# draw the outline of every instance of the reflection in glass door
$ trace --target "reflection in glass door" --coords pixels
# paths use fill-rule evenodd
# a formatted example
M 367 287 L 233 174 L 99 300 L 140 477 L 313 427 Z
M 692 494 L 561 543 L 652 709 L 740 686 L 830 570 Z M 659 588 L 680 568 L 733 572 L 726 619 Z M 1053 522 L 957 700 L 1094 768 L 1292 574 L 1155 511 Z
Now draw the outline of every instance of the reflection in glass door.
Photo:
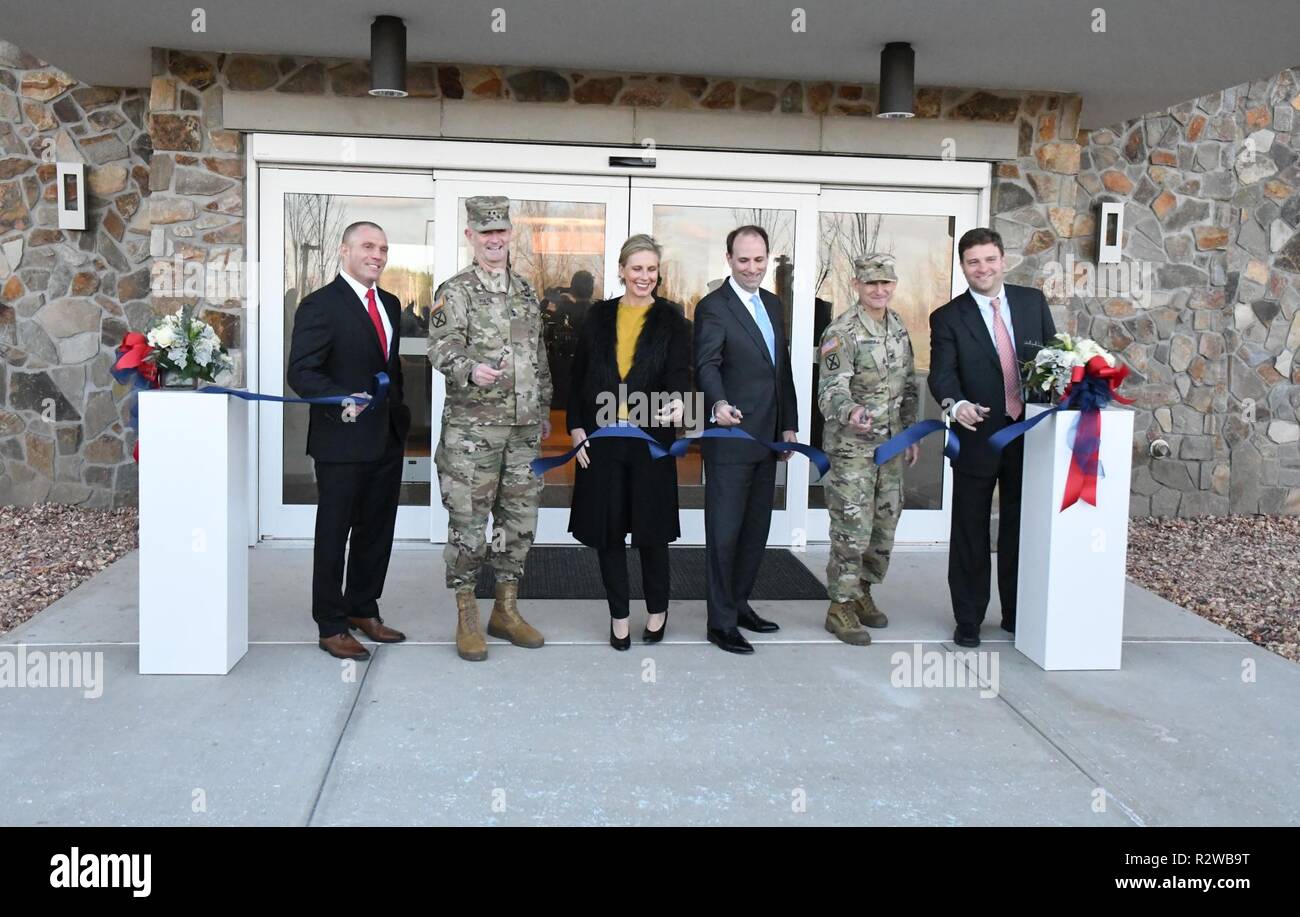
M 512 230 L 510 266 L 531 284 L 543 308 L 544 334 L 554 391 L 550 407 L 552 435 L 542 443 L 542 456 L 561 455 L 571 447 L 566 420 L 571 365 L 578 331 L 590 305 L 606 297 L 616 276 L 617 252 L 627 236 L 627 179 L 593 179 L 579 186 L 541 176 L 529 176 L 523 181 L 512 180 L 518 177 L 441 172 L 436 173 L 439 225 L 456 228 L 437 249 L 439 277 L 447 277 L 472 263 L 472 251 L 464 233 L 467 223 L 465 199 L 478 195 L 504 195 L 510 198 Z M 567 530 L 574 472 L 572 463 L 546 473 L 536 538 L 538 543 L 573 543 Z M 441 429 L 441 397 L 433 408 L 435 442 Z M 433 541 L 445 541 L 445 515 L 431 533 Z M 434 502 L 440 500 L 435 485 Z
M 681 305 L 686 318 L 693 321 L 696 303 L 730 277 L 726 256 L 726 235 L 741 225 L 760 225 L 769 237 L 769 267 L 763 286 L 782 301 L 785 332 L 799 397 L 801 428 L 806 429 L 808 401 L 805 391 L 806 365 L 800 334 L 807 334 L 807 317 L 795 308 L 809 280 L 795 271 L 799 246 L 812 238 L 813 197 L 811 188 L 784 186 L 776 192 L 771 185 L 744 186 L 732 183 L 655 180 L 632 180 L 631 232 L 648 232 L 664 247 L 659 295 Z M 770 540 L 774 544 L 798 543 L 801 539 L 797 520 L 802 514 L 807 476 L 807 464 L 802 459 L 778 465 Z M 683 544 L 703 544 L 704 471 L 699 449 L 692 449 L 677 465 Z M 803 263 L 811 263 L 811 250 Z
M 826 326 L 858 302 L 851 285 L 853 257 L 878 251 L 894 255 L 899 279 L 891 307 L 902 316 L 914 348 L 920 407 L 917 419 L 940 418 L 942 413 L 929 392 L 929 314 L 966 286 L 957 264 L 955 244 L 961 233 L 975 225 L 977 195 L 826 190 L 821 196 L 818 218 L 818 252 L 813 345 L 815 349 Z M 904 514 L 898 529 L 897 541 L 944 541 L 948 538 L 947 491 L 947 463 L 942 454 L 943 441 L 938 433 L 923 440 L 918 464 L 904 470 Z M 828 537 L 829 523 L 822 485 L 815 481 L 809 484 L 809 538 L 816 541 Z M 811 429 L 813 445 L 821 446 L 824 425 L 819 411 L 815 411 Z M 813 394 L 817 392 L 818 366 L 813 359 Z
M 400 351 L 407 404 L 413 409 L 399 503 L 396 538 L 425 537 L 429 529 L 431 416 L 428 408 L 432 373 L 427 359 L 421 323 L 427 320 L 433 286 L 433 184 L 428 175 L 262 168 L 260 202 L 262 264 L 259 276 L 259 329 L 260 391 L 292 395 L 284 383 L 295 312 L 304 296 L 332 282 L 338 274 L 342 230 L 352 222 L 365 219 L 383 227 L 389 240 L 389 260 L 378 285 L 402 300 Z M 308 405 L 260 402 L 259 410 L 259 531 L 264 538 L 310 538 L 313 534 L 317 494 L 313 460 L 306 454 Z

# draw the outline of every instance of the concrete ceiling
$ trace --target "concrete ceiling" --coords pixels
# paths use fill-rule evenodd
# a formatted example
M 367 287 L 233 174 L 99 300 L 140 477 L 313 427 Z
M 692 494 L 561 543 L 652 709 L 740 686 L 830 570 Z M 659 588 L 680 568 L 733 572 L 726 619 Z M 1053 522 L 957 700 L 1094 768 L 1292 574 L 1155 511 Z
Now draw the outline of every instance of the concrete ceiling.
M 94 85 L 147 86 L 150 76 L 150 47 L 349 58 L 369 56 L 369 23 L 375 14 L 401 15 L 408 24 L 408 60 L 875 83 L 880 49 L 887 40 L 911 41 L 917 52 L 917 85 L 1074 91 L 1084 96 L 1083 124 L 1089 128 L 1111 124 L 1300 64 L 1300 4 L 1292 0 L 1189 1 L 1129 0 L 1114 5 L 1095 0 L 991 0 L 914 0 L 910 3 L 875 0 L 465 0 L 376 0 L 368 6 L 342 0 L 182 0 L 45 0 L 23 3 L 14 0 L 0 20 L 0 37 Z M 806 9 L 807 33 L 791 31 L 791 10 Z M 192 31 L 191 9 L 206 9 L 206 32 Z M 492 31 L 492 10 L 506 9 L 505 33 Z M 1106 10 L 1105 33 L 1093 32 L 1093 9 Z

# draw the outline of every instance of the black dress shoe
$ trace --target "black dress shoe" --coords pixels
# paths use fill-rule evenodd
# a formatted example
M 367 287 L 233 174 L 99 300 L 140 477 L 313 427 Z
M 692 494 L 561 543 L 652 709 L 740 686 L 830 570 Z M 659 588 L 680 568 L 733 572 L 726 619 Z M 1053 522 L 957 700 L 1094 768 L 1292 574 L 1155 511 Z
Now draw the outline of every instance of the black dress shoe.
M 776 623 L 762 618 L 750 608 L 739 610 L 737 621 L 738 626 L 758 633 L 769 633 L 778 631 L 780 627 Z
M 620 638 L 615 635 L 613 625 L 613 619 L 611 618 L 609 639 L 611 647 L 617 650 L 622 651 L 628 650 L 631 644 L 630 631 L 628 635 Z
M 959 627 L 954 631 L 953 641 L 959 646 L 971 648 L 978 647 L 981 641 L 977 631 L 972 634 Z
M 665 618 L 661 627 L 657 630 L 651 631 L 647 625 L 643 632 L 642 638 L 644 643 L 651 644 L 661 642 L 666 631 L 666 613 Z
M 1015 619 L 1006 619 L 1004 618 L 1001 623 L 1001 628 L 1007 632 L 1014 635 L 1016 624 Z
M 750 654 L 754 652 L 753 646 L 734 628 L 723 630 L 708 628 L 707 633 L 708 640 L 727 652 L 739 654 Z

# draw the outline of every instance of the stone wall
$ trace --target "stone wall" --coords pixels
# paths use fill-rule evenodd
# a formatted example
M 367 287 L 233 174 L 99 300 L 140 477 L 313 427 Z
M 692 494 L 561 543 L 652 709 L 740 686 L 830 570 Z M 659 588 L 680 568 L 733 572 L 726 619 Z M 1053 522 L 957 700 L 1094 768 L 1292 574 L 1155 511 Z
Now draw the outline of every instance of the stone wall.
M 1300 366 L 1293 361 L 1300 337 L 1300 136 L 1294 129 L 1300 106 L 1300 71 L 1292 69 L 1274 77 L 1225 89 L 1118 126 L 1092 132 L 1083 149 L 1078 177 L 1080 200 L 1122 202 L 1125 215 L 1124 257 L 1149 267 L 1155 283 L 1149 303 L 1108 296 L 1081 296 L 1072 299 L 1074 327 L 1119 351 L 1135 373 L 1132 388 L 1138 399 L 1132 513 L 1187 516 L 1228 513 L 1300 513 Z M 1077 259 L 1092 258 L 1094 240 L 1089 236 L 1069 246 Z M 1170 443 L 1170 457 L 1151 459 L 1146 445 L 1157 438 Z
M 0 504 L 30 504 L 47 500 L 101 507 L 134 503 L 137 471 L 131 457 L 124 394 L 109 375 L 114 348 L 128 328 L 143 328 L 150 316 L 147 205 L 151 148 L 146 123 L 147 98 L 141 90 L 89 87 L 0 41 L 0 393 Z M 85 232 L 58 230 L 55 160 L 87 162 L 88 228 Z

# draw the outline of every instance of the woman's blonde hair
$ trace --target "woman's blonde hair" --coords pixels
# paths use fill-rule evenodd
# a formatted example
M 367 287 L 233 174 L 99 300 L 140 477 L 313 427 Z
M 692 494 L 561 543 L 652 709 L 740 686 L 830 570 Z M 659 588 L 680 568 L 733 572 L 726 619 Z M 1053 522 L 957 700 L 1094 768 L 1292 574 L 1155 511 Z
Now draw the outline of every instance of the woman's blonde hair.
M 642 233 L 633 235 L 625 241 L 620 251 L 618 261 L 620 267 L 624 267 L 631 256 L 641 251 L 653 251 L 658 259 L 662 259 L 662 246 L 649 234 Z

